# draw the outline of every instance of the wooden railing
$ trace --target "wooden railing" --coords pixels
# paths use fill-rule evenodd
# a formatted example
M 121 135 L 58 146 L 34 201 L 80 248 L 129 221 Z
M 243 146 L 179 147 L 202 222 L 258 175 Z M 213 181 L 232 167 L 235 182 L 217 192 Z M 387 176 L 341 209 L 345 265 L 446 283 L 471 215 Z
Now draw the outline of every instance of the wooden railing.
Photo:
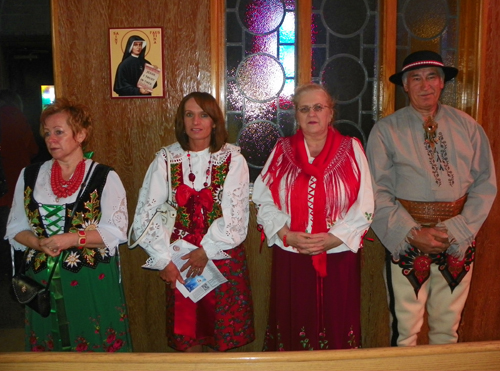
M 14 371 L 19 370 L 33 371 L 40 370 L 62 371 L 85 370 L 97 370 L 101 371 L 118 370 L 124 371 L 133 370 L 173 370 L 177 371 L 198 370 L 229 370 L 246 371 L 251 370 L 284 371 L 305 370 L 309 371 L 330 370 L 494 370 L 500 370 L 500 341 L 493 342 L 463 343 L 451 345 L 420 346 L 408 348 L 379 348 L 346 350 L 289 352 L 207 353 L 188 354 L 184 353 L 122 353 L 118 354 L 84 353 L 0 353 L 0 370 Z

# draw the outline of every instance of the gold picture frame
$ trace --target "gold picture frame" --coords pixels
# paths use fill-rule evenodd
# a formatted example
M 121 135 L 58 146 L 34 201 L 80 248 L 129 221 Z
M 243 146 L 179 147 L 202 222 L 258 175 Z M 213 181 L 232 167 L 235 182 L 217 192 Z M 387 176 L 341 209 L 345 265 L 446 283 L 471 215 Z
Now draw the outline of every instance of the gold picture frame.
M 109 35 L 110 70 L 111 82 L 110 90 L 111 98 L 160 98 L 164 97 L 163 40 L 163 31 L 161 27 L 150 27 L 146 28 L 109 28 Z

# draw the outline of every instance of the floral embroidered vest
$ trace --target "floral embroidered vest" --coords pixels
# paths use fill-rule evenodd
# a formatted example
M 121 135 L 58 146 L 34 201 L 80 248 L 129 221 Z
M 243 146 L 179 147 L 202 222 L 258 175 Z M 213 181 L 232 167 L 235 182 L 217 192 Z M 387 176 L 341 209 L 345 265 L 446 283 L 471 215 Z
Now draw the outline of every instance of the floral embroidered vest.
M 113 169 L 103 164 L 97 164 L 80 197 L 76 202 L 63 205 L 64 220 L 56 224 L 63 224 L 62 233 L 75 233 L 79 230 L 95 230 L 102 216 L 100 198 L 109 172 Z M 25 184 L 24 197 L 25 210 L 34 233 L 38 236 L 47 237 L 55 233 L 48 233 L 51 225 L 43 222 L 39 208 L 47 208 L 48 212 L 47 216 L 53 216 L 59 207 L 55 205 L 41 205 L 34 199 L 33 192 L 42 162 L 28 166 L 25 170 L 24 177 Z M 62 252 L 62 268 L 76 273 L 83 267 L 94 268 L 100 263 L 109 263 L 110 257 L 108 248 L 81 248 L 73 247 Z M 26 260 L 26 267 L 37 273 L 47 268 L 47 255 L 41 251 L 29 249 Z M 73 217 L 71 217 L 75 203 L 77 204 Z
M 221 202 L 224 182 L 229 171 L 229 166 L 232 159 L 230 154 L 220 165 L 213 164 L 211 170 L 211 182 L 209 186 L 197 192 L 195 190 L 182 207 L 176 201 L 177 207 L 177 214 L 173 232 L 171 238 L 171 243 L 181 238 L 199 247 L 201 240 L 214 220 L 222 216 Z M 181 186 L 186 187 L 183 181 L 183 174 L 182 163 L 171 163 L 171 175 L 172 189 L 174 196 L 174 200 L 177 200 L 177 192 Z M 211 195 L 211 200 L 204 200 L 203 196 Z

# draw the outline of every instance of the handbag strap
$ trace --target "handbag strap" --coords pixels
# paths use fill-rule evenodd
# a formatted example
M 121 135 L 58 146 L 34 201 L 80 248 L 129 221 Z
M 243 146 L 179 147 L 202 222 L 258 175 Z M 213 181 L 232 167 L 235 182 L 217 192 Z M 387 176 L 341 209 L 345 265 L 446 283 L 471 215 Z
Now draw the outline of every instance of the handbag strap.
M 70 216 L 70 220 L 74 215 L 75 213 L 82 194 L 87 185 L 87 182 L 93 169 L 95 165 L 95 161 L 92 161 L 91 165 L 87 173 L 85 178 L 80 187 L 80 189 L 75 202 L 73 208 L 72 212 Z M 57 257 L 51 270 L 46 286 L 47 290 L 49 287 L 55 271 L 55 268 L 59 262 L 62 254 L 61 252 Z M 26 256 L 23 257 L 22 263 L 20 267 L 20 272 L 24 272 L 25 267 L 26 263 Z M 29 249 L 26 249 L 25 255 Z
M 133 229 L 133 225 L 130 227 L 128 235 L 128 245 L 129 249 L 133 249 L 139 245 L 142 240 L 145 236 L 150 226 L 154 221 L 158 215 L 162 212 L 159 205 L 156 211 L 139 237 L 135 242 L 131 243 L 132 239 Z M 171 205 L 173 205 L 173 199 L 171 181 L 171 157 L 168 149 L 164 148 L 162 150 L 166 157 L 167 177 L 166 181 L 168 194 L 166 202 Z

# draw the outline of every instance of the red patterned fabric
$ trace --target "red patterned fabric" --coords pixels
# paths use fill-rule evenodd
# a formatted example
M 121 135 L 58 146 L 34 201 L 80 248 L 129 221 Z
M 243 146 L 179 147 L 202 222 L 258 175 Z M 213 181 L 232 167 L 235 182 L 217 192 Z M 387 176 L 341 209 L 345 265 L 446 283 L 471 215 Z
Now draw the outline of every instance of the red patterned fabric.
M 466 251 L 464 259 L 458 259 L 446 253 L 436 254 L 423 254 L 418 248 L 411 246 L 405 251 L 404 255 L 400 255 L 399 259 L 395 259 L 392 255 L 387 254 L 387 259 L 394 264 L 398 265 L 401 269 L 402 273 L 409 281 L 412 285 L 414 289 L 416 297 L 418 297 L 419 290 L 425 282 L 429 279 L 431 270 L 431 264 L 435 264 L 439 265 L 439 270 L 448 283 L 452 292 L 468 272 L 475 258 L 475 244 L 472 244 Z
M 319 155 L 310 164 L 304 142 L 303 132 L 299 129 L 294 136 L 281 139 L 276 147 L 274 156 L 267 172 L 263 175 L 263 179 L 270 189 L 275 203 L 279 208 L 286 211 L 291 217 L 290 230 L 302 232 L 306 231 L 309 219 L 309 184 L 312 176 L 316 181 L 316 185 L 314 193 L 314 201 L 312 209 L 313 220 L 311 233 L 328 232 L 327 220 L 333 221 L 348 210 L 356 200 L 360 187 L 359 170 L 351 143 L 351 139 L 330 128 L 328 134 L 325 145 Z M 312 257 L 313 266 L 321 277 L 326 277 L 326 252 Z M 282 205 L 279 194 L 282 186 L 283 179 L 286 187 L 293 196 Z M 326 193 L 325 184 L 330 186 Z
M 185 184 L 181 184 L 177 189 L 176 196 L 176 202 L 181 207 L 185 207 L 189 202 L 192 206 L 191 223 L 191 233 L 188 240 L 191 243 L 199 247 L 202 239 L 207 230 L 207 226 L 205 222 L 205 215 L 212 210 L 214 202 L 212 195 L 211 190 L 207 188 L 197 191 Z
M 356 348 L 361 345 L 360 316 L 360 255 L 348 251 L 334 254 L 327 254 L 327 262 L 329 269 L 328 277 L 322 278 L 318 277 L 307 255 L 290 253 L 276 246 L 273 249 L 272 287 L 271 288 L 269 320 L 264 342 L 264 351 L 286 351 L 340 349 Z M 322 282 L 324 293 L 319 311 L 307 303 L 316 303 L 321 293 L 314 289 L 319 286 L 318 281 Z
M 225 251 L 230 257 L 226 259 L 213 261 L 221 272 L 228 280 L 206 296 L 197 303 L 183 297 L 177 290 L 166 287 L 167 305 L 167 334 L 169 347 L 182 351 L 197 345 L 206 345 L 218 351 L 224 351 L 245 345 L 253 341 L 255 337 L 253 321 L 253 307 L 248 269 L 246 263 L 245 247 L 241 245 L 232 249 Z M 222 215 L 220 200 L 215 197 L 222 190 L 231 160 L 231 156 L 220 166 L 212 165 L 210 186 L 197 192 L 183 183 L 183 170 L 181 164 L 171 164 L 172 182 L 178 205 L 177 217 L 171 239 L 172 242 L 180 238 L 200 247 L 200 243 L 213 221 Z

